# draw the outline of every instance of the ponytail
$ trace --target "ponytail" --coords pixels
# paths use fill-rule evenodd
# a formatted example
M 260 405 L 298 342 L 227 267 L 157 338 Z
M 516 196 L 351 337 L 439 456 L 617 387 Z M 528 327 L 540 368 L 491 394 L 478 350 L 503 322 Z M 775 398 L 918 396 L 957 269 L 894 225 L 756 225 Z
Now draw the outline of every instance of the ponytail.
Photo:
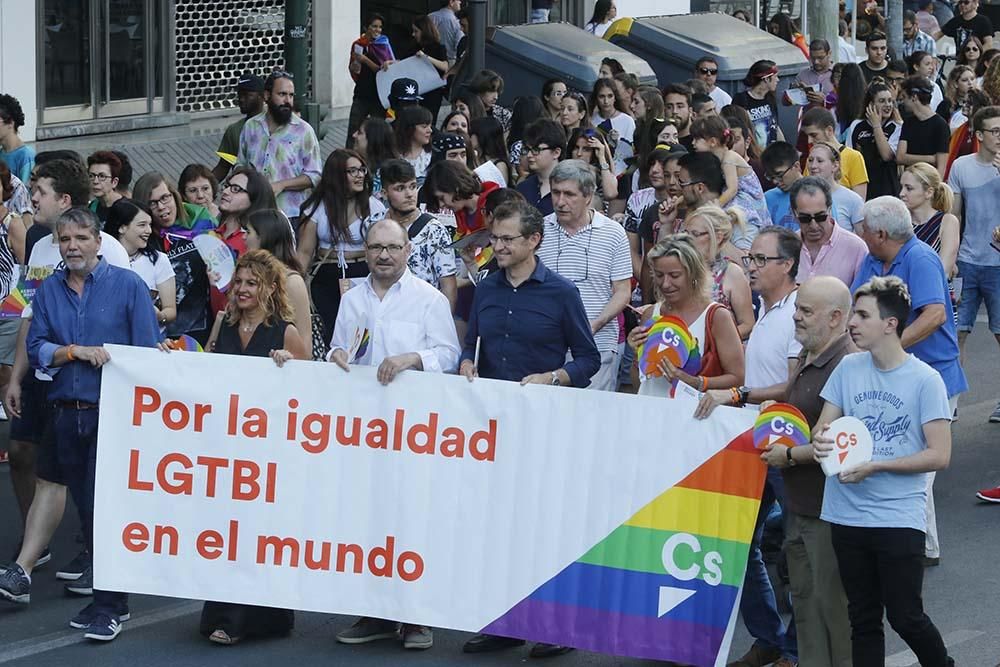
M 932 199 L 932 207 L 936 210 L 943 212 L 948 213 L 952 210 L 954 199 L 954 194 L 950 187 L 945 182 L 939 182 L 933 190 Z

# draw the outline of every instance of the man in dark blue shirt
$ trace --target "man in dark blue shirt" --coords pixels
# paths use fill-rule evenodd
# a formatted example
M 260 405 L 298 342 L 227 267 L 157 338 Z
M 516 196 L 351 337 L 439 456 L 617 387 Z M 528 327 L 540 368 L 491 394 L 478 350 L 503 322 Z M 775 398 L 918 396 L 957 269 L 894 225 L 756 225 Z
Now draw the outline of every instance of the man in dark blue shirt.
M 600 359 L 579 292 L 571 282 L 548 269 L 534 254 L 542 239 L 543 222 L 541 214 L 531 206 L 520 202 L 512 202 L 499 207 L 495 210 L 491 238 L 497 263 L 501 269 L 481 281 L 476 288 L 459 372 L 470 379 L 475 376 L 531 383 L 585 387 L 600 365 Z M 572 361 L 566 362 L 567 349 L 572 353 Z M 475 360 L 477 341 L 479 349 L 478 367 Z
M 501 270 L 488 275 L 476 287 L 459 372 L 471 381 L 477 376 L 528 383 L 586 387 L 602 363 L 579 291 L 573 283 L 548 269 L 534 254 L 542 242 L 544 226 L 542 214 L 527 202 L 511 201 L 494 210 L 491 234 L 494 256 Z M 493 651 L 525 644 L 523 640 L 479 633 L 462 647 L 467 654 Z M 532 648 L 531 657 L 553 656 L 573 650 L 567 647 L 539 643 Z M 567 362 L 567 351 L 571 352 L 572 360 Z
M 48 394 L 50 405 L 37 464 L 46 479 L 58 480 L 68 487 L 79 509 L 88 548 L 93 554 L 93 523 L 98 415 L 102 366 L 111 359 L 103 344 L 111 343 L 153 347 L 162 339 L 146 283 L 131 270 L 114 267 L 98 256 L 102 244 L 98 221 L 92 212 L 78 208 L 69 210 L 58 219 L 55 232 L 64 264 L 36 292 L 32 306 L 33 318 L 28 333 L 27 348 L 30 365 L 53 377 Z M 94 601 L 72 619 L 70 626 L 86 630 L 85 638 L 106 641 L 114 639 L 129 614 L 127 594 L 94 590 Z M 19 603 L 30 600 L 30 578 L 16 562 L 0 575 L 0 596 Z

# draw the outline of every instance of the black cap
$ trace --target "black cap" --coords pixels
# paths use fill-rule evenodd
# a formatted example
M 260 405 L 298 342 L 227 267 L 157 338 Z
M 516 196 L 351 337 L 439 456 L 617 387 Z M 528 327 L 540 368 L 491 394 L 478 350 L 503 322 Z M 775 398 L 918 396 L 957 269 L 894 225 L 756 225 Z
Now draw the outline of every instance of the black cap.
M 420 102 L 423 98 L 419 94 L 419 87 L 415 79 L 403 77 L 393 81 L 389 96 L 390 101 L 395 102 Z
M 237 91 L 260 92 L 264 92 L 264 80 L 262 77 L 255 75 L 249 71 L 244 71 L 239 77 L 236 86 Z

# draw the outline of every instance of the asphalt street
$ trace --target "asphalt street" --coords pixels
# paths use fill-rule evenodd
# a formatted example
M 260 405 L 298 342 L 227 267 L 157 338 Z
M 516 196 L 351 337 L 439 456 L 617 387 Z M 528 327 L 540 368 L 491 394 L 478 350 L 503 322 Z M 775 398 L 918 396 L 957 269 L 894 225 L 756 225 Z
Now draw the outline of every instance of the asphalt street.
M 247 642 L 231 647 L 220 647 L 203 640 L 196 631 L 201 604 L 192 600 L 132 596 L 132 618 L 114 643 L 98 646 L 84 640 L 80 631 L 70 629 L 66 623 L 89 599 L 66 596 L 53 572 L 77 553 L 75 512 L 68 507 L 64 521 L 52 543 L 53 562 L 36 573 L 29 607 L 0 602 L 0 664 L 12 667 L 187 665 L 238 666 L 275 665 L 510 665 L 528 662 L 527 649 L 514 649 L 499 654 L 470 656 L 461 654 L 461 646 L 470 634 L 437 629 L 434 648 L 423 652 L 405 652 L 397 642 L 385 641 L 353 648 L 337 644 L 333 635 L 354 619 L 329 614 L 299 613 L 291 638 Z M 924 587 L 925 608 L 940 629 L 959 667 L 996 667 L 1000 661 L 1000 634 L 997 630 L 999 580 L 997 552 L 1000 545 L 1000 507 L 978 502 L 973 494 L 977 489 L 1000 482 L 1000 424 L 988 424 L 986 419 L 1000 397 L 1000 356 L 995 342 L 981 323 L 969 340 L 967 371 L 972 389 L 960 402 L 960 420 L 953 426 L 954 448 L 951 468 L 938 474 L 935 488 L 942 553 L 941 565 L 927 570 Z M 13 550 L 20 534 L 20 523 L 5 465 L 0 466 L 0 558 L 5 560 Z M 637 665 L 654 663 L 579 652 L 550 660 L 561 665 Z M 887 627 L 887 667 L 906 667 L 917 663 L 900 639 Z M 740 656 L 752 641 L 740 623 L 733 643 L 732 658 Z M 0 439 L 7 439 L 4 421 Z

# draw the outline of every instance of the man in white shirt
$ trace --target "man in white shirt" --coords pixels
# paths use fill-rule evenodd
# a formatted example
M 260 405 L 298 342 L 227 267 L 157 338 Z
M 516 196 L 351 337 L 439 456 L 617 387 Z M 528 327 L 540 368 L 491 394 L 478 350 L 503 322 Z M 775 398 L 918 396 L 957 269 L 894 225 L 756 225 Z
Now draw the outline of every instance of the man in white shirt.
M 587 388 L 604 391 L 616 391 L 620 356 L 618 317 L 628 303 L 631 292 L 632 263 L 628 239 L 622 225 L 590 208 L 596 184 L 593 170 L 590 165 L 579 160 L 565 160 L 555 167 L 549 178 L 554 213 L 545 218 L 544 236 L 536 255 L 548 268 L 574 283 L 580 292 L 601 358 L 601 367 Z
M 67 487 L 56 474 L 47 479 L 48 471 L 55 469 L 47 457 L 55 455 L 50 448 L 39 448 L 36 456 L 36 443 L 40 442 L 46 422 L 47 387 L 52 378 L 38 370 L 30 376 L 26 344 L 27 333 L 31 323 L 31 303 L 33 290 L 24 297 L 29 301 L 22 313 L 16 345 L 12 376 L 5 395 L 5 407 L 13 418 L 11 426 L 11 473 L 24 520 L 24 537 L 16 560 L 30 577 L 33 568 L 50 560 L 47 544 L 64 511 Z M 83 164 L 74 160 L 53 160 L 38 167 L 32 201 L 35 211 L 34 224 L 51 231 L 33 244 L 25 271 L 26 284 L 40 283 L 54 273 L 63 262 L 58 243 L 52 231 L 61 215 L 72 208 L 87 206 L 91 192 L 89 176 Z M 57 573 L 58 578 L 70 580 L 73 594 L 90 594 L 89 555 L 82 553 Z M 126 269 L 130 268 L 129 256 L 117 240 L 102 232 L 100 253 L 110 264 Z
M 406 266 L 411 247 L 406 229 L 395 220 L 383 219 L 367 229 L 365 245 L 370 274 L 363 284 L 345 293 L 340 304 L 328 359 L 348 373 L 352 364 L 378 367 L 377 380 L 386 386 L 402 371 L 411 369 L 448 374 L 456 370 L 460 354 L 459 343 L 448 300 L 443 294 L 426 282 L 414 276 Z M 401 632 L 397 621 L 364 617 L 337 634 L 337 641 L 347 644 L 360 644 L 401 635 L 404 649 L 427 649 L 433 646 L 433 631 L 425 626 L 403 623 Z
M 697 61 L 694 68 L 694 76 L 705 83 L 708 88 L 707 94 L 714 100 L 716 109 L 720 110 L 732 102 L 732 97 L 725 91 L 716 86 L 718 76 L 719 66 L 716 60 L 709 56 L 704 56 Z
M 795 367 L 802 346 L 795 338 L 794 316 L 797 291 L 796 279 L 801 251 L 801 240 L 790 229 L 770 225 L 761 229 L 744 260 L 752 289 L 761 295 L 761 310 L 746 347 L 745 385 L 738 388 L 740 403 L 784 400 L 790 375 Z M 783 482 L 779 471 L 769 468 L 749 555 L 740 609 L 746 627 L 756 641 L 736 665 L 795 665 L 797 656 L 795 634 L 790 622 L 787 629 L 777 609 L 773 589 L 764 565 L 760 549 L 764 521 L 775 501 L 783 504 Z M 696 417 L 705 418 L 717 404 L 732 404 L 732 390 L 724 389 L 706 391 L 696 412 Z

